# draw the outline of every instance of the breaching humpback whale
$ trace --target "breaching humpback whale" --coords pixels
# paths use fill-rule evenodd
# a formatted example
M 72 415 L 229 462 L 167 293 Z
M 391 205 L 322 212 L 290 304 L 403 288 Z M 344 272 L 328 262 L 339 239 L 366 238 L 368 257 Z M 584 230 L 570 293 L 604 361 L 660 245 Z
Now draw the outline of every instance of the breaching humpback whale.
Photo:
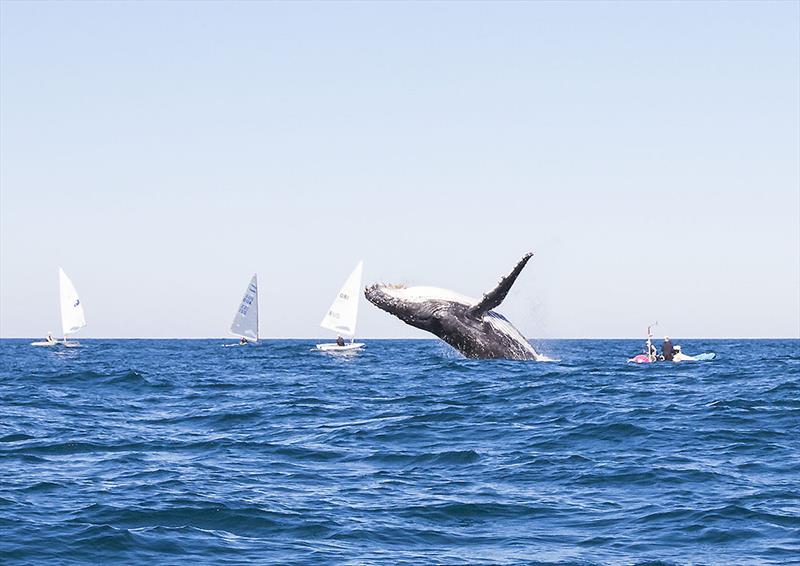
M 407 324 L 432 333 L 452 346 L 468 358 L 486 359 L 537 360 L 542 358 L 515 327 L 504 317 L 491 309 L 498 307 L 533 254 L 527 253 L 507 276 L 502 278 L 496 287 L 484 295 L 480 301 L 443 289 L 431 287 L 408 287 L 397 285 L 374 284 L 364 290 L 366 298 L 377 307 L 399 318 Z

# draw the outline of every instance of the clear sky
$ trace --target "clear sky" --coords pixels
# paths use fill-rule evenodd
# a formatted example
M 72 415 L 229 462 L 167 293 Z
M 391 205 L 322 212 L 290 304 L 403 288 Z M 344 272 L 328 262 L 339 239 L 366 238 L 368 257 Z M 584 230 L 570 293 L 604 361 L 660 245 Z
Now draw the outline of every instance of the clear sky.
M 89 324 L 78 337 L 204 337 L 224 335 L 252 272 L 259 272 L 263 337 L 325 337 L 318 324 L 342 282 L 359 259 L 365 260 L 365 280 L 436 285 L 479 297 L 529 249 L 536 254 L 500 309 L 528 337 L 629 337 L 641 335 L 648 322 L 659 320 L 659 332 L 681 337 L 799 337 L 800 325 L 800 7 L 799 2 L 536 2 L 528 3 L 18 2 L 0 2 L 0 337 L 31 337 L 59 329 L 57 268 L 63 266 L 81 294 Z M 359 335 L 366 337 L 425 336 L 362 300 Z

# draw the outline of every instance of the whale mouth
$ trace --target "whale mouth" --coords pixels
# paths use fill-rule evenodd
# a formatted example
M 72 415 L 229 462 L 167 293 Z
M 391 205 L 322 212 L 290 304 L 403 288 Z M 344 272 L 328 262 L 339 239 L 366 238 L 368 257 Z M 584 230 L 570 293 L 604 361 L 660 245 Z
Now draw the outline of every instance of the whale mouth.
M 441 303 L 437 301 L 428 301 L 417 295 L 415 290 L 420 288 L 414 287 L 410 288 L 401 284 L 397 285 L 377 283 L 365 288 L 365 296 L 369 302 L 384 311 L 397 317 L 404 322 L 412 326 L 425 330 L 429 330 L 429 325 L 441 307 Z
M 426 297 L 416 292 L 420 287 L 410 287 L 404 284 L 376 283 L 365 289 L 365 297 L 376 306 L 393 314 L 405 306 L 426 301 Z
M 471 306 L 477 303 L 477 299 L 460 294 L 447 289 L 428 286 L 409 286 L 405 284 L 395 284 L 377 283 L 365 289 L 365 297 L 377 306 L 386 305 L 415 304 L 419 305 L 430 302 L 459 303 L 466 306 Z
M 425 317 L 427 311 L 422 300 L 412 294 L 408 296 L 413 289 L 401 284 L 391 284 L 377 283 L 365 288 L 365 296 L 369 302 L 388 313 L 393 315 L 410 324 L 414 324 L 414 321 Z

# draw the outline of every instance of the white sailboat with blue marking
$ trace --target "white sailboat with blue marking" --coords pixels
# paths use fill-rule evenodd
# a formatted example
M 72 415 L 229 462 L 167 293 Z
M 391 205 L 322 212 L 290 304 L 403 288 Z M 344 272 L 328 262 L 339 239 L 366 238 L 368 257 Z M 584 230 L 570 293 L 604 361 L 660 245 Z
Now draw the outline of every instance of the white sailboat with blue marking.
M 46 340 L 30 343 L 34 346 L 54 346 L 59 345 L 69 347 L 80 346 L 79 342 L 75 341 L 68 341 L 68 335 L 76 332 L 86 326 L 85 314 L 82 303 L 72 282 L 63 270 L 59 267 L 59 282 L 60 302 L 61 320 L 62 324 L 63 340 L 59 341 L 54 338 L 51 333 L 48 333 Z
M 364 343 L 356 343 L 354 340 L 356 328 L 363 270 L 363 261 L 360 261 L 346 280 L 320 324 L 321 327 L 337 334 L 337 341 L 333 343 L 316 344 L 316 349 L 327 352 L 345 352 L 358 350 L 364 347 Z M 344 339 L 349 338 L 349 343 Z
M 250 343 L 256 343 L 258 340 L 259 326 L 258 309 L 258 297 L 257 274 L 253 274 L 231 324 L 229 333 L 240 338 L 239 344 L 228 344 L 228 346 L 243 345 Z

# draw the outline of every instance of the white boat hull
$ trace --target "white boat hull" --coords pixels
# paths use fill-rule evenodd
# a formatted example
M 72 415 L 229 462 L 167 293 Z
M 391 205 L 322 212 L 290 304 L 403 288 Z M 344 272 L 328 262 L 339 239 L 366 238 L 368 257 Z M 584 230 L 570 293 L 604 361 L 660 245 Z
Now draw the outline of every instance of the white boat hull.
M 362 349 L 364 347 L 364 343 L 347 343 L 343 346 L 339 346 L 338 344 L 334 343 L 326 343 L 324 344 L 317 344 L 316 348 L 321 351 L 334 353 L 339 352 L 350 352 Z
M 76 347 L 80 346 L 80 342 L 76 341 L 72 341 L 68 342 L 64 341 L 55 341 L 39 341 L 30 343 L 31 346 L 48 347 L 60 346 L 61 347 Z

